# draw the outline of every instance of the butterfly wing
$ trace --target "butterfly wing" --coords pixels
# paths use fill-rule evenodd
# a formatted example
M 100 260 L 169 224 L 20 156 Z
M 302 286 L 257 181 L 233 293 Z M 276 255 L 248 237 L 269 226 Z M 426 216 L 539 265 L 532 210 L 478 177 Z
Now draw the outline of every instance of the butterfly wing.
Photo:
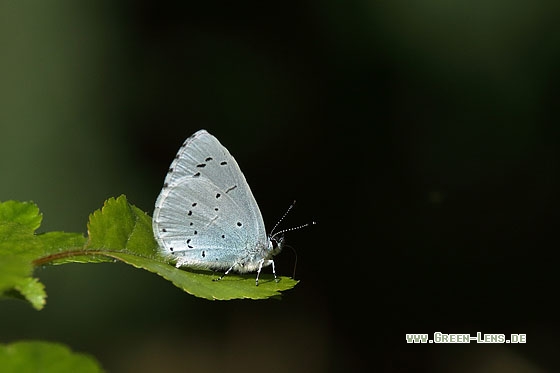
M 235 264 L 249 260 L 269 245 L 262 216 L 248 184 L 237 163 L 226 148 L 222 146 L 216 138 L 202 129 L 186 140 L 181 147 L 167 174 L 163 188 L 156 202 L 153 220 L 154 234 L 163 253 L 175 255 L 179 264 L 204 268 L 226 269 Z

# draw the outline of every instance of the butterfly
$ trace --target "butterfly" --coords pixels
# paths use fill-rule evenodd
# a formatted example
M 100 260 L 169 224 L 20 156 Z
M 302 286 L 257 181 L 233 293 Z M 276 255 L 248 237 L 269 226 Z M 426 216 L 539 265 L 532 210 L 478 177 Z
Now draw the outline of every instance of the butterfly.
M 257 203 L 245 178 L 236 161 L 230 153 L 215 137 L 204 130 L 199 130 L 184 141 L 169 169 L 162 189 L 157 199 L 153 216 L 153 230 L 161 253 L 175 261 L 177 268 L 182 267 L 213 270 L 225 270 L 224 276 L 233 271 L 241 273 L 257 271 L 256 286 L 262 268 L 270 265 L 277 280 L 273 257 L 281 251 L 284 239 L 282 231 L 270 236 L 266 232 L 263 219 Z

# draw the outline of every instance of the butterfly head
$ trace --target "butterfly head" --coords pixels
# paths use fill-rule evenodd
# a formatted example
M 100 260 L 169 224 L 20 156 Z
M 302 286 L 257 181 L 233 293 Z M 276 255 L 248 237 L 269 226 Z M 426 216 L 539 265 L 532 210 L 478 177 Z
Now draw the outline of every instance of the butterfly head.
M 280 234 L 275 234 L 270 237 L 269 238 L 269 244 L 270 256 L 272 256 L 276 255 L 282 250 L 284 242 L 284 236 L 281 232 Z

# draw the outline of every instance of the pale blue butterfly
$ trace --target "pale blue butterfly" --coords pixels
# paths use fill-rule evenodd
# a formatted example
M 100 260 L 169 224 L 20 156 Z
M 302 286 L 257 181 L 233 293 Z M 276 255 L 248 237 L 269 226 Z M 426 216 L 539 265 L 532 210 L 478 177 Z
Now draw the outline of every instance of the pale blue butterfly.
M 162 191 L 156 201 L 153 219 L 153 230 L 161 252 L 166 256 L 174 259 L 178 268 L 182 266 L 202 269 L 225 270 L 224 276 L 233 270 L 241 273 L 257 271 L 256 286 L 262 268 L 271 265 L 275 280 L 276 276 L 273 258 L 282 249 L 283 237 L 280 232 L 271 236 L 267 235 L 261 213 L 249 186 L 236 161 L 226 148 L 213 136 L 204 130 L 199 130 L 184 142 L 171 165 L 167 174 Z

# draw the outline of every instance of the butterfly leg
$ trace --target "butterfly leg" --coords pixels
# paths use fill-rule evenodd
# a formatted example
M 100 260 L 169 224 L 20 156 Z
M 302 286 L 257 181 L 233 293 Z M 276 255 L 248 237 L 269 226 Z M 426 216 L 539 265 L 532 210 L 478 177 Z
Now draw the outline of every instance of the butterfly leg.
M 230 272 L 237 263 L 233 265 L 229 268 L 229 269 L 225 271 L 225 273 L 221 276 L 213 280 L 214 281 L 218 281 L 220 280 Z
M 272 260 L 264 260 L 264 259 L 260 261 L 258 271 L 257 269 L 256 286 L 258 286 L 258 282 L 260 273 L 263 266 L 273 265 L 272 266 L 273 274 L 276 282 L 278 282 L 277 276 L 276 275 L 274 261 Z

